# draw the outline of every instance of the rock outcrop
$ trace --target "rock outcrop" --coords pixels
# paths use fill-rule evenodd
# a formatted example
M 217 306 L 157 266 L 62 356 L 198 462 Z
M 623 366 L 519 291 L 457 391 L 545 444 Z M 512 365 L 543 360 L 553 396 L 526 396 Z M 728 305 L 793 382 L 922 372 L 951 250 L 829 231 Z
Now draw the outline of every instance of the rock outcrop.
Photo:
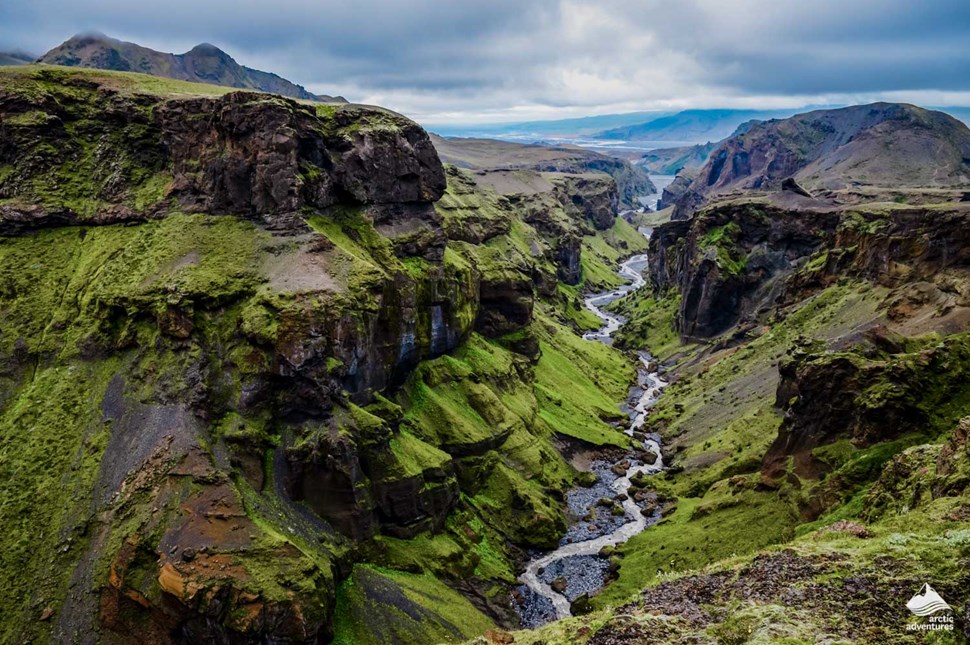
M 801 478 L 818 478 L 827 466 L 811 453 L 815 448 L 846 438 L 857 448 L 889 440 L 927 426 L 934 407 L 959 394 L 964 376 L 959 367 L 968 363 L 967 338 L 956 337 L 940 345 L 907 352 L 901 347 L 890 347 L 896 352 L 871 358 L 852 352 L 820 353 L 796 350 L 780 367 L 781 377 L 775 404 L 787 412 L 778 437 L 765 456 L 762 472 L 766 478 L 778 478 L 786 472 L 787 458 L 792 457 L 792 471 Z M 943 362 L 955 368 L 945 372 L 945 381 L 937 383 L 939 376 L 930 381 L 930 374 L 940 374 Z
M 315 107 L 278 97 L 239 92 L 216 98 L 168 99 L 143 95 L 128 96 L 79 78 L 72 79 L 75 93 L 105 105 L 59 103 L 54 95 L 37 104 L 10 93 L 0 94 L 0 163 L 13 167 L 0 182 L 0 194 L 9 200 L 0 216 L 0 232 L 7 235 L 50 224 L 129 221 L 156 217 L 175 211 L 260 217 L 276 228 L 299 228 L 301 215 L 339 205 L 414 205 L 434 202 L 444 192 L 445 178 L 433 147 L 421 127 L 393 113 L 376 108 L 346 105 Z M 57 174 L 63 182 L 50 195 L 39 179 Z M 419 207 L 411 207 L 419 219 L 428 217 Z M 50 141 L 62 141 L 60 148 L 50 148 Z M 41 70 L 38 79 L 50 76 Z
M 660 291 L 675 287 L 684 295 L 677 319 L 677 328 L 685 337 L 706 338 L 722 334 L 737 323 L 753 323 L 761 314 L 781 305 L 791 304 L 849 275 L 889 287 L 924 281 L 936 282 L 958 302 L 968 301 L 964 279 L 948 280 L 947 272 L 965 273 L 970 265 L 970 241 L 965 233 L 970 212 L 956 204 L 948 208 L 900 207 L 888 209 L 790 209 L 754 201 L 716 205 L 702 210 L 691 219 L 675 221 L 657 228 L 651 242 L 651 279 Z
M 667 208 L 673 206 L 685 195 L 689 188 L 694 173 L 687 173 L 681 172 L 674 179 L 663 191 L 657 206 L 658 210 Z M 684 219 L 682 217 L 672 219 Z

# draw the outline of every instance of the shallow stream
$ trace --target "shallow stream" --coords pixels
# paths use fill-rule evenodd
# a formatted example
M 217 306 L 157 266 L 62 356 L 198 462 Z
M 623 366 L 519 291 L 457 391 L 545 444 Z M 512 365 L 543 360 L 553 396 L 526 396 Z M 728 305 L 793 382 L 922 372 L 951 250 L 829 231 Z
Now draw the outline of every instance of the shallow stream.
M 592 487 L 575 489 L 566 496 L 570 515 L 581 519 L 572 525 L 555 551 L 534 554 L 520 578 L 516 605 L 525 627 L 534 627 L 550 621 L 570 616 L 570 603 L 585 593 L 592 594 L 602 587 L 609 572 L 609 559 L 599 556 L 601 549 L 624 542 L 660 519 L 660 511 L 652 494 L 639 493 L 636 499 L 628 494 L 632 478 L 639 473 L 652 474 L 662 471 L 664 467 L 659 435 L 641 435 L 641 429 L 648 413 L 667 384 L 657 371 L 652 357 L 646 352 L 640 352 L 637 384 L 632 386 L 626 407 L 632 420 L 627 435 L 645 437 L 638 440 L 643 450 L 656 456 L 652 464 L 639 461 L 637 452 L 632 452 L 616 463 L 595 460 L 590 468 L 599 478 Z M 585 306 L 604 321 L 601 329 L 583 334 L 586 340 L 612 344 L 612 336 L 624 322 L 621 316 L 602 310 L 606 305 L 644 286 L 646 282 L 642 275 L 647 266 L 647 255 L 636 255 L 623 262 L 617 273 L 630 282 L 615 289 L 586 297 Z M 649 237 L 650 230 L 641 229 Z

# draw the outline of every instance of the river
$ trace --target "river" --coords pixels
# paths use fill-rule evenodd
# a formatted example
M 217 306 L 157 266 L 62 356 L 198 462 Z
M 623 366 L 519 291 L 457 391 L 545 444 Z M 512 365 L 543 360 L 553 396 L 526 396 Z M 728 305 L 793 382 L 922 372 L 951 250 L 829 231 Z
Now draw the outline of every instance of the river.
M 658 203 L 662 196 L 663 190 L 672 183 L 675 178 L 673 175 L 655 175 L 651 174 L 650 178 L 656 189 L 655 193 L 644 197 L 640 197 L 640 201 L 645 207 L 651 211 L 656 211 Z
M 566 496 L 570 514 L 581 519 L 573 524 L 554 551 L 536 555 L 528 562 L 520 580 L 517 608 L 525 626 L 532 627 L 570 616 L 570 602 L 584 594 L 592 594 L 603 586 L 609 571 L 609 560 L 599 555 L 603 548 L 624 542 L 660 519 L 655 496 L 638 488 L 635 496 L 629 494 L 633 478 L 640 473 L 648 475 L 660 472 L 664 467 L 659 436 L 654 434 L 643 435 L 641 429 L 650 410 L 667 384 L 656 370 L 653 358 L 646 352 L 639 352 L 638 381 L 631 389 L 625 409 L 630 415 L 631 423 L 625 434 L 636 437 L 645 452 L 633 451 L 618 462 L 596 461 L 590 468 L 600 478 L 592 487 L 575 489 Z M 621 287 L 587 297 L 584 306 L 603 320 L 602 328 L 583 335 L 586 340 L 612 344 L 612 336 L 624 322 L 623 318 L 602 309 L 608 304 L 644 286 L 646 282 L 642 275 L 647 266 L 647 255 L 635 255 L 621 264 L 618 274 L 629 282 Z M 656 456 L 654 461 L 639 459 L 648 452 Z M 648 238 L 650 230 L 640 229 Z

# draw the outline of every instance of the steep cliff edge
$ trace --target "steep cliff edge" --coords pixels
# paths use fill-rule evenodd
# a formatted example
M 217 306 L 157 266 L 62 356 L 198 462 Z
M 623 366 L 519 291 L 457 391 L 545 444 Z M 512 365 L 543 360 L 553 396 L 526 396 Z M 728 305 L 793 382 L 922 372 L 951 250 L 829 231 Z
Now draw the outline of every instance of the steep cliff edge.
M 756 199 L 718 204 L 701 210 L 690 220 L 676 221 L 658 228 L 651 242 L 651 279 L 658 290 L 676 289 L 682 297 L 675 325 L 687 338 L 712 338 L 740 323 L 751 326 L 781 305 L 794 303 L 846 277 L 863 278 L 888 288 L 909 282 L 932 281 L 945 291 L 956 291 L 958 301 L 967 301 L 965 276 L 970 245 L 966 232 L 970 211 L 960 203 L 942 204 L 927 208 L 893 204 L 868 207 L 809 209 L 784 208 Z M 960 279 L 948 279 L 954 271 Z
M 126 74 L 40 67 L 0 73 L 0 427 L 0 517 L 7 527 L 0 550 L 2 640 L 68 640 L 92 637 L 106 642 L 231 640 L 250 643 L 275 638 L 306 642 L 388 629 L 416 642 L 473 635 L 503 614 L 495 595 L 514 579 L 512 569 L 523 548 L 553 544 L 565 526 L 561 495 L 576 475 L 553 446 L 566 435 L 594 444 L 622 444 L 627 440 L 612 423 L 634 368 L 619 352 L 582 342 L 575 333 L 577 286 L 558 281 L 558 274 L 582 285 L 598 261 L 582 256 L 589 236 L 636 241 L 635 232 L 615 216 L 615 184 L 574 176 L 550 177 L 541 217 L 460 171 L 444 172 L 424 130 L 392 112 L 361 106 L 308 106 L 288 99 Z M 379 622 L 347 623 L 375 594 L 395 600 Z M 562 377 L 576 394 L 567 402 L 555 395 Z

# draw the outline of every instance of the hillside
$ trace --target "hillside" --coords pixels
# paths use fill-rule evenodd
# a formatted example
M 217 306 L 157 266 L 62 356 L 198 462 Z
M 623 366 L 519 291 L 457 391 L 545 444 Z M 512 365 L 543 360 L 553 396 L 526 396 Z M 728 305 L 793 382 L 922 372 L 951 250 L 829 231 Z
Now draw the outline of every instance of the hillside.
M 814 111 L 789 118 L 753 124 L 747 131 L 724 141 L 712 152 L 708 161 L 690 184 L 680 204 L 687 210 L 718 197 L 750 191 L 776 191 L 784 180 L 792 178 L 804 189 L 821 196 L 836 197 L 835 192 L 873 190 L 870 200 L 884 198 L 887 192 L 908 189 L 958 188 L 970 185 L 970 130 L 965 124 L 946 114 L 905 104 L 877 103 L 832 110 Z
M 670 383 L 650 411 L 645 429 L 663 439 L 665 472 L 638 482 L 660 498 L 662 519 L 599 557 L 609 566 L 606 585 L 563 620 L 508 634 L 518 645 L 607 645 L 683 643 L 963 643 L 968 636 L 970 531 L 970 206 L 957 194 L 933 204 L 880 203 L 821 207 L 810 200 L 800 205 L 758 197 L 738 197 L 705 205 L 689 219 L 659 225 L 650 241 L 650 286 L 609 306 L 627 320 L 614 339 L 619 348 L 651 351 Z M 926 637 L 926 620 L 907 611 L 906 602 L 928 582 L 952 605 L 952 631 Z
M 656 188 L 645 171 L 625 160 L 577 147 L 530 145 L 487 139 L 447 138 L 432 135 L 432 140 L 443 162 L 469 169 L 528 169 L 544 172 L 565 172 L 570 173 L 603 172 L 613 177 L 617 184 L 622 207 L 631 209 L 640 207 L 638 196 L 656 193 Z
M 527 550 L 554 546 L 568 523 L 563 497 L 581 476 L 559 450 L 568 443 L 616 451 L 629 445 L 617 406 L 635 375 L 631 358 L 581 335 L 600 321 L 581 308 L 582 291 L 619 285 L 613 266 L 623 255 L 646 250 L 646 240 L 616 214 L 617 186 L 607 175 L 444 169 L 425 130 L 398 114 L 372 106 L 320 104 L 124 72 L 27 65 L 0 71 L 0 523 L 0 642 L 250 642 L 425 643 L 463 640 L 517 620 L 505 600 Z
M 25 65 L 30 63 L 34 60 L 32 56 L 19 52 L 0 52 L 0 66 L 12 66 Z
M 682 111 L 675 114 L 654 119 L 639 124 L 605 130 L 592 135 L 596 138 L 631 141 L 668 141 L 686 143 L 701 143 L 721 140 L 731 135 L 740 126 L 748 121 L 787 117 L 795 112 L 791 110 L 765 110 L 695 109 Z
M 180 80 L 267 92 L 304 100 L 344 102 L 344 98 L 314 95 L 304 88 L 274 74 L 253 69 L 240 65 L 225 52 L 210 44 L 200 44 L 184 54 L 163 53 L 132 43 L 120 41 L 100 34 L 81 34 L 73 37 L 43 55 L 38 62 L 55 65 L 136 72 Z

